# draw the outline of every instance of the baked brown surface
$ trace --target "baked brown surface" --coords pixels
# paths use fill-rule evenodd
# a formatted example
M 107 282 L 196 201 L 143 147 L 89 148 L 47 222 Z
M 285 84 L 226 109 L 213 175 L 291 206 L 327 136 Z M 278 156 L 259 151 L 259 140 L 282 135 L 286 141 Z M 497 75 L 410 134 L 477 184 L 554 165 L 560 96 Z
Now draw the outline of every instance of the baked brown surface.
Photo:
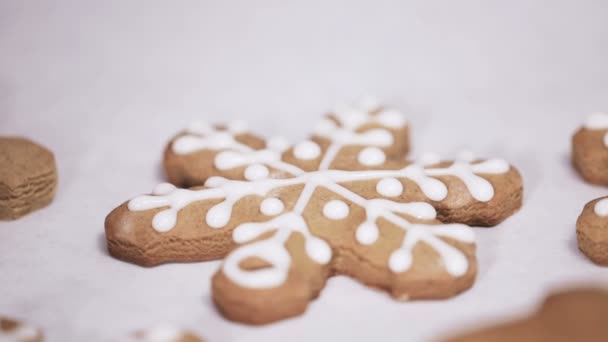
M 589 288 L 558 292 L 548 297 L 539 310 L 527 318 L 517 320 L 482 329 L 444 340 L 446 342 L 509 342 L 513 341 L 530 342 L 569 342 L 573 341 L 600 342 L 608 341 L 608 326 L 606 318 L 608 317 L 608 290 Z
M 316 133 L 308 144 L 316 146 L 319 153 L 311 158 L 299 158 L 298 145 L 283 149 L 267 162 L 268 177 L 260 181 L 244 181 L 251 163 L 227 168 L 218 166 L 219 159 L 231 162 L 269 151 L 271 143 L 248 132 L 231 132 L 220 126 L 209 128 L 202 134 L 181 133 L 170 142 L 165 152 L 165 167 L 171 181 L 179 185 L 201 185 L 206 179 L 212 182 L 189 191 L 176 189 L 166 183 L 149 196 L 142 196 L 122 204 L 107 216 L 105 226 L 109 252 L 117 258 L 145 266 L 177 261 L 186 262 L 227 258 L 212 280 L 213 299 L 221 312 L 229 319 L 252 324 L 263 324 L 298 315 L 305 311 L 308 303 L 319 295 L 329 277 L 338 274 L 348 275 L 371 287 L 384 290 L 399 300 L 449 298 L 471 287 L 477 272 L 476 248 L 470 228 L 461 225 L 450 226 L 443 223 L 459 223 L 484 226 L 496 225 L 519 209 L 522 203 L 523 185 L 519 172 L 503 160 L 485 160 L 431 161 L 423 164 L 404 161 L 409 148 L 409 126 L 397 127 L 376 122 L 364 122 L 346 133 L 359 137 L 381 130 L 390 133 L 391 145 L 381 147 L 382 162 L 370 165 L 360 161 L 369 144 L 343 144 L 336 148 L 336 143 L 325 135 Z M 233 187 L 245 188 L 261 184 L 288 181 L 300 177 L 310 181 L 274 187 L 266 192 L 235 196 Z M 374 220 L 378 233 L 371 243 L 363 243 L 358 235 L 362 226 L 376 209 L 383 213 Z M 217 208 L 231 205 L 230 218 L 220 227 L 212 227 L 209 220 L 217 216 Z M 300 211 L 305 229 L 290 227 L 301 221 L 286 219 L 265 230 L 262 225 Z M 328 217 L 325 212 L 330 202 L 341 202 L 348 215 L 338 218 Z M 325 182 L 327 177 L 348 180 L 324 185 L 315 185 L 304 207 L 297 207 L 312 182 Z M 379 186 L 387 177 L 402 190 L 387 196 L 380 193 Z M 271 198 L 283 204 L 283 209 L 272 215 L 263 213 L 264 202 Z M 240 149 L 247 153 L 235 154 L 234 149 L 220 144 L 226 141 L 228 133 L 232 134 Z M 330 259 L 319 262 L 320 244 L 329 246 Z M 393 206 L 412 204 L 418 208 L 413 212 L 395 212 Z M 184 142 L 204 147 L 183 154 Z M 335 115 L 328 115 L 329 123 L 346 130 Z M 208 198 L 204 195 L 227 190 L 226 196 Z M 369 121 L 374 121 L 382 110 L 367 113 Z M 284 164 L 296 167 L 301 174 L 294 176 Z M 395 176 L 366 177 L 374 171 Z M 234 237 L 243 233 L 250 237 L 236 243 Z M 202 196 L 199 200 L 183 202 L 190 196 Z M 267 280 L 280 274 L 284 276 L 281 281 Z M 437 187 L 445 189 L 445 196 L 438 196 Z M 282 262 L 286 257 L 289 267 L 283 270 Z M 221 140 L 209 140 L 215 135 L 222 135 Z M 249 236 L 247 230 L 260 231 Z M 478 190 L 474 196 L 469 187 Z M 238 271 L 230 267 L 236 263 Z M 425 216 L 431 210 L 432 217 Z
M 572 161 L 574 166 L 580 174 L 587 182 L 598 185 L 608 185 L 608 150 L 603 141 L 608 129 L 594 130 L 581 127 L 574 135 L 572 139 Z
M 41 331 L 25 323 L 18 321 L 14 319 L 0 316 L 0 341 L 13 342 L 41 342 L 44 340 L 43 335 Z
M 604 197 L 592 201 L 585 205 L 583 211 L 579 217 L 576 224 L 576 232 L 579 249 L 592 261 L 600 265 L 608 266 L 608 216 L 600 216 L 595 212 L 595 208 L 598 203 L 608 197 Z
M 15 220 L 37 209 L 47 206 L 52 200 L 55 194 L 57 185 L 57 173 L 53 154 L 47 149 L 27 139 L 18 137 L 0 137 L 0 220 Z
M 572 141 L 572 159 L 575 167 L 587 182 L 599 185 L 608 185 L 608 114 L 600 113 L 593 113 L 588 117 L 583 126 L 574 135 Z M 576 233 L 579 249 L 591 260 L 599 265 L 608 266 L 608 200 L 604 197 L 592 201 L 586 204 L 576 223 Z

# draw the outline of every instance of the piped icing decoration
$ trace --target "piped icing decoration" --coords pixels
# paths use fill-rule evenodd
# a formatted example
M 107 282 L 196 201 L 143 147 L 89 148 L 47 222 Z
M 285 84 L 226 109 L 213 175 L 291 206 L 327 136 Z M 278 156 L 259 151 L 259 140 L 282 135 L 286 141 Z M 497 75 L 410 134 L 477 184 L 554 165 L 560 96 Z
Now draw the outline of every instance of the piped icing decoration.
M 597 112 L 593 113 L 585 120 L 584 125 L 585 128 L 591 130 L 604 130 L 608 129 L 608 113 Z M 604 145 L 608 147 L 608 133 L 606 133 L 604 137 Z
M 594 209 L 595 214 L 601 217 L 608 217 L 608 198 L 605 198 L 600 200 L 595 204 Z
M 291 258 L 284 245 L 293 232 L 304 236 L 307 255 L 316 263 L 325 264 L 332 260 L 332 251 L 327 242 L 311 234 L 303 215 L 318 186 L 327 189 L 342 199 L 331 199 L 324 204 L 321 215 L 331 220 L 340 220 L 349 216 L 351 204 L 365 209 L 366 219 L 356 230 L 354 239 L 365 246 L 377 242 L 380 232 L 378 224 L 380 219 L 404 230 L 405 236 L 400 247 L 392 253 L 387 266 L 395 273 L 407 272 L 413 261 L 413 248 L 419 242 L 423 242 L 435 249 L 448 273 L 454 276 L 462 276 L 469 269 L 466 255 L 442 239 L 449 238 L 469 243 L 475 242 L 471 227 L 459 224 L 443 225 L 412 224 L 405 217 L 427 220 L 435 219 L 437 211 L 429 204 L 420 202 L 404 203 L 392 201 L 403 193 L 403 180 L 407 179 L 417 184 L 424 195 L 433 201 L 442 201 L 448 196 L 448 187 L 437 177 L 450 176 L 461 179 L 475 200 L 486 202 L 494 197 L 494 189 L 491 183 L 481 176 L 508 172 L 511 166 L 500 158 L 475 162 L 471 156 L 444 166 L 438 157 L 427 157 L 396 170 L 379 169 L 385 162 L 385 158 L 371 170 L 353 171 L 332 169 L 331 164 L 344 146 L 361 145 L 372 154 L 394 143 L 390 129 L 374 128 L 359 132 L 361 126 L 380 122 L 384 127 L 399 128 L 407 124 L 405 120 L 398 120 L 394 112 L 381 109 L 370 102 L 364 106 L 374 112 L 340 110 L 335 113 L 336 121 L 327 118 L 317 127 L 316 134 L 329 140 L 329 145 L 323 151 L 317 143 L 310 140 L 299 143 L 293 149 L 294 156 L 302 160 L 321 159 L 317 171 L 306 172 L 281 160 L 281 153 L 287 150 L 284 143 L 268 143 L 266 149 L 254 150 L 233 138 L 221 137 L 222 143 L 209 142 L 205 139 L 217 140 L 216 135 L 226 133 L 207 127 L 204 135 L 198 137 L 198 145 L 218 151 L 214 164 L 220 171 L 244 166 L 247 181 L 231 180 L 219 176 L 208 178 L 204 189 L 196 190 L 179 189 L 165 185 L 152 195 L 138 197 L 128 203 L 129 210 L 163 209 L 154 216 L 152 227 L 160 232 L 166 232 L 176 226 L 178 211 L 193 203 L 210 199 L 221 200 L 207 211 L 205 221 L 209 227 L 220 229 L 229 225 L 234 205 L 245 196 L 253 195 L 262 197 L 259 211 L 269 219 L 264 222 L 247 222 L 237 225 L 233 231 L 233 240 L 240 245 L 226 257 L 222 268 L 227 277 L 245 288 L 267 288 L 279 286 L 286 280 L 291 264 Z M 376 192 L 387 199 L 367 199 L 348 188 L 345 184 L 360 181 L 376 181 Z M 296 185 L 303 187 L 293 207 L 287 207 L 280 199 L 273 197 L 278 189 Z M 243 260 L 254 257 L 265 260 L 270 266 L 261 269 L 247 270 L 241 267 Z M 247 177 L 247 169 L 255 165 L 283 171 L 281 177 L 260 176 L 262 171 L 250 171 L 254 176 Z M 275 232 L 269 239 L 255 240 L 266 232 Z M 364 165 L 375 158 L 361 158 L 360 163 Z M 222 146 L 218 150 L 207 146 Z
M 380 149 L 376 147 L 367 147 L 359 152 L 358 156 L 358 160 L 360 164 L 368 166 L 376 166 L 384 164 L 386 157 L 385 153 Z
M 397 179 L 392 177 L 388 177 L 380 180 L 376 186 L 376 190 L 380 195 L 388 197 L 396 197 L 402 194 L 403 190 L 403 184 Z
M 294 148 L 294 156 L 299 159 L 304 160 L 313 160 L 317 158 L 321 155 L 321 150 L 320 146 L 316 143 L 310 140 L 306 140 L 297 144 Z
M 349 215 L 350 210 L 348 206 L 344 201 L 338 200 L 331 200 L 324 205 L 323 210 L 323 215 L 327 218 L 334 220 L 341 220 L 345 218 Z
M 271 197 L 272 198 L 267 198 L 262 201 L 260 208 L 261 213 L 267 216 L 274 216 L 279 214 L 283 212 L 284 208 L 284 204 L 280 199 Z

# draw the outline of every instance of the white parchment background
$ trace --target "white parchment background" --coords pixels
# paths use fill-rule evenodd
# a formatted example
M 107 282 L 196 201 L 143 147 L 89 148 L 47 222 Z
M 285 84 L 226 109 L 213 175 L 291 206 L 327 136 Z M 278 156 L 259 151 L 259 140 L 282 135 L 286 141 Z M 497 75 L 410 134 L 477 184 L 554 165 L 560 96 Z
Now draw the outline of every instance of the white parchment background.
M 592 265 L 576 250 L 574 223 L 584 203 L 608 191 L 584 184 L 568 165 L 570 136 L 589 111 L 608 110 L 608 2 L 604 1 L 331 1 L 104 1 L 1 1 L 0 6 L 0 134 L 25 135 L 49 146 L 56 154 L 61 184 L 53 205 L 15 222 L 0 223 L 0 311 L 41 325 L 51 341 L 104 341 L 142 327 L 172 323 L 191 328 L 213 341 L 426 341 L 454 330 L 526 312 L 551 288 L 587 282 L 608 283 L 608 269 Z M 215 122 L 233 118 L 247 119 L 256 131 L 302 139 L 322 113 L 337 100 L 351 100 L 370 92 L 405 111 L 412 122 L 415 155 L 430 150 L 449 156 L 466 147 L 482 155 L 505 157 L 521 169 L 526 185 L 525 205 L 522 211 L 494 229 L 478 229 L 480 273 L 473 289 L 448 301 L 401 303 L 344 277 L 334 278 L 304 316 L 258 328 L 227 322 L 216 312 L 210 300 L 210 279 L 219 262 L 169 265 L 146 269 L 112 259 L 105 252 L 103 234 L 104 215 L 124 200 L 147 191 L 164 178 L 159 168 L 161 152 L 168 138 L 195 117 Z

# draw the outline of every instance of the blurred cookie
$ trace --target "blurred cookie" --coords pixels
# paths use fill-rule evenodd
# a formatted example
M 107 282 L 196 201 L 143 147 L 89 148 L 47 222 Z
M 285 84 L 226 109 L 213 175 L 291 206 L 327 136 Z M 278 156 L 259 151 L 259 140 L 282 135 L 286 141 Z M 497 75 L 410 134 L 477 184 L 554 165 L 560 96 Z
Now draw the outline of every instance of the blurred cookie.
M 0 220 L 13 220 L 45 206 L 51 202 L 55 194 L 57 185 L 57 173 L 53 153 L 47 149 L 25 138 L 13 137 L 0 137 Z
M 596 342 L 608 342 L 608 291 L 604 289 L 580 289 L 561 292 L 549 296 L 540 309 L 530 317 L 501 324 L 444 340 L 446 342 L 571 342 L 575 341 Z
M 17 321 L 13 319 L 0 316 L 0 341 L 5 342 L 43 342 L 43 337 L 41 331 L 25 323 Z
M 172 327 L 159 327 L 151 329 L 137 332 L 131 335 L 115 340 L 115 342 L 204 342 L 204 340 L 192 333 L 184 330 Z

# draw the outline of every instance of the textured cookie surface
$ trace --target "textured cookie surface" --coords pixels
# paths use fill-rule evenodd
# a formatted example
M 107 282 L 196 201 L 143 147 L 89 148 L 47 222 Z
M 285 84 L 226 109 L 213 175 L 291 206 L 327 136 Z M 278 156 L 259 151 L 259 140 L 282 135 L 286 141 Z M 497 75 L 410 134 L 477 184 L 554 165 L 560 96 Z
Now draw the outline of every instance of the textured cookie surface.
M 490 327 L 445 340 L 445 342 L 509 342 L 513 341 L 528 342 L 570 342 L 574 341 L 597 342 L 603 342 L 608 341 L 608 291 L 604 289 L 581 289 L 557 293 L 547 298 L 541 308 L 530 317 Z
M 32 211 L 43 207 L 49 204 L 55 195 L 57 183 L 57 173 L 53 154 L 45 148 L 27 139 L 15 137 L 0 137 L 0 220 L 14 220 Z
M 180 185 L 205 185 L 183 190 L 167 183 L 156 186 L 151 195 L 141 196 L 124 203 L 108 215 L 105 226 L 109 251 L 115 257 L 146 266 L 175 261 L 199 261 L 226 258 L 212 281 L 213 299 L 221 312 L 230 319 L 247 323 L 262 324 L 301 314 L 311 300 L 317 297 L 330 276 L 337 274 L 348 275 L 372 287 L 385 290 L 398 300 L 448 298 L 472 286 L 477 270 L 474 234 L 471 228 L 463 224 L 489 226 L 497 224 L 521 207 L 523 185 L 518 171 L 502 159 L 481 160 L 468 156 L 447 162 L 431 155 L 412 162 L 404 161 L 409 147 L 409 126 L 400 113 L 368 103 L 359 107 L 338 109 L 321 121 L 310 139 L 291 146 L 280 140 L 265 140 L 250 133 L 240 123 L 221 126 L 195 125 L 172 140 L 165 152 L 165 167 L 171 180 Z
M 604 197 L 590 202 L 584 208 L 577 221 L 577 240 L 580 250 L 591 260 L 600 265 L 608 266 L 608 197 Z
M 588 117 L 581 128 L 574 135 L 572 141 L 572 160 L 575 167 L 587 182 L 600 185 L 608 185 L 608 114 L 600 113 L 594 113 Z
M 594 113 L 588 117 L 582 128 L 577 131 L 573 138 L 573 163 L 584 179 L 593 184 L 608 185 L 608 114 L 600 113 Z M 608 266 L 608 198 L 600 198 L 587 203 L 577 221 L 576 228 L 577 240 L 579 248 L 589 259 L 600 265 Z
M 41 331 L 25 323 L 17 321 L 13 319 L 0 316 L 0 341 L 5 342 L 43 342 L 43 337 Z
M 159 327 L 137 332 L 128 336 L 117 339 L 115 342 L 204 342 L 204 340 L 189 331 L 172 327 Z

